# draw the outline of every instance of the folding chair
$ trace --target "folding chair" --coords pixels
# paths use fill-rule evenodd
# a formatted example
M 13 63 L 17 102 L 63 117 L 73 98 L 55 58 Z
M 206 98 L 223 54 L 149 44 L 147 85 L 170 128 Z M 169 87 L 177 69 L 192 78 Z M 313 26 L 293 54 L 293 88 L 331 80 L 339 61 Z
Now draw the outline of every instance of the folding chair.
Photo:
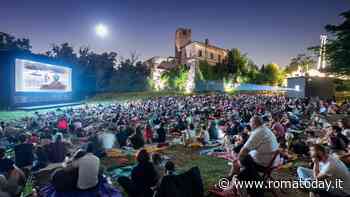
M 274 153 L 272 158 L 268 166 L 261 171 L 260 172 L 262 173 L 262 177 L 265 182 L 274 181 L 276 180 L 272 177 L 272 173 L 276 170 L 279 169 L 280 166 L 282 166 L 282 164 L 279 164 L 275 166 L 274 165 L 275 160 L 281 155 L 281 154 L 280 150 L 276 150 Z M 269 188 L 272 193 L 274 197 L 278 197 L 277 193 L 275 188 Z M 282 188 L 277 188 L 282 192 L 280 193 L 285 193 Z

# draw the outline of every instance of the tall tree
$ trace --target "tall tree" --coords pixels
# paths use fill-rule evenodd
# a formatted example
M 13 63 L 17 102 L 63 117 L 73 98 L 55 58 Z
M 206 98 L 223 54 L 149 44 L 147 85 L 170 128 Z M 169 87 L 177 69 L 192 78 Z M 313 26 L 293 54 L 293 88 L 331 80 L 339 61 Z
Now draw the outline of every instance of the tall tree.
M 74 48 L 68 43 L 63 43 L 59 45 L 55 44 L 52 44 L 52 46 L 50 50 L 46 52 L 46 55 L 52 58 L 62 60 L 66 62 L 67 63 L 74 64 L 78 63 L 78 58 L 76 53 L 74 53 Z
M 234 76 L 235 81 L 237 81 L 237 77 L 243 74 L 247 74 L 247 70 L 246 66 L 248 62 L 249 59 L 248 59 L 246 54 L 242 54 L 240 50 L 236 48 L 232 48 L 228 53 L 227 58 L 227 62 L 228 72 Z
M 9 34 L 2 32 L 0 32 L 0 49 L 3 50 L 13 50 L 26 51 L 30 52 L 30 51 L 32 47 L 30 43 L 30 40 L 26 38 L 16 38 L 13 36 Z
M 305 55 L 307 54 L 298 54 L 297 57 L 292 58 L 290 63 L 285 69 L 287 73 L 291 73 L 300 69 L 304 72 L 307 72 L 308 70 L 316 68 L 316 61 L 310 56 Z
M 338 25 L 326 25 L 325 29 L 334 37 L 329 40 L 326 46 L 326 54 L 329 66 L 324 71 L 328 72 L 341 75 L 350 75 L 350 18 L 350 10 L 342 13 L 340 15 L 344 19 L 342 23 Z M 313 47 L 309 49 L 316 51 L 318 55 L 319 47 Z
M 68 43 L 64 43 L 59 45 L 53 43 L 51 50 L 46 52 L 49 57 L 64 61 L 65 62 L 74 66 L 78 72 L 77 76 L 80 80 L 80 87 L 87 86 L 93 91 L 106 91 L 110 86 L 109 82 L 112 76 L 116 61 L 117 54 L 114 52 L 105 52 L 101 54 L 97 54 L 92 51 L 87 47 L 79 49 L 79 56 L 74 52 L 74 48 Z M 95 85 L 85 85 L 93 83 Z
M 150 75 L 150 70 L 148 66 L 140 61 L 138 61 L 138 57 L 135 56 L 136 53 L 131 53 L 130 58 L 124 59 L 125 58 L 120 58 L 118 65 L 116 65 L 114 70 L 113 75 L 111 78 L 111 89 L 115 91 L 143 91 L 147 89 L 148 89 L 148 78 Z
M 259 81 L 261 83 L 272 85 L 277 85 L 282 83 L 284 78 L 283 76 L 283 72 L 279 67 L 279 65 L 275 64 L 270 64 L 264 65 L 261 67 Z

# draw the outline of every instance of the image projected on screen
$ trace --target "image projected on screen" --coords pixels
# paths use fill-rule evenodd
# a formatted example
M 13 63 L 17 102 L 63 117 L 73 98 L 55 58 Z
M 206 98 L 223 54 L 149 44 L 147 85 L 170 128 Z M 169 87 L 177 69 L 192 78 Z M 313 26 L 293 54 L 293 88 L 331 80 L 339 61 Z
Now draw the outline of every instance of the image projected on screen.
M 15 72 L 16 78 L 15 76 L 16 81 L 15 84 L 17 92 L 68 92 L 72 91 L 71 78 L 71 68 L 48 64 L 27 60 L 20 59 L 16 59 Z

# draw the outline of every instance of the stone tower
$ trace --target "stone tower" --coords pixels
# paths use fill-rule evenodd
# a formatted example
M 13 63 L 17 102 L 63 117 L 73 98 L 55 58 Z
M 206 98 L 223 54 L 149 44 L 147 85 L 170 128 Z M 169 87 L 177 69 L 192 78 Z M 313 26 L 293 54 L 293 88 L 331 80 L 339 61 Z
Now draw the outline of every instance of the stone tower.
M 176 30 L 175 41 L 175 53 L 176 63 L 179 64 L 181 63 L 181 59 L 182 55 L 181 52 L 181 48 L 182 48 L 188 44 L 192 42 L 192 34 L 191 29 L 183 28 L 179 28 Z

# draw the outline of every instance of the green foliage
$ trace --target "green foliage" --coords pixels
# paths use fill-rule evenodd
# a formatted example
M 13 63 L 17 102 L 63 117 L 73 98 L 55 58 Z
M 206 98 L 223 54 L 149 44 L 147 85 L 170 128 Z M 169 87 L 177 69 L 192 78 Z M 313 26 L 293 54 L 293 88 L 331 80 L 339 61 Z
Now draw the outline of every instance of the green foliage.
M 242 82 L 253 82 L 253 83 L 257 80 L 258 76 L 258 69 L 254 62 L 248 58 L 247 54 L 242 54 L 239 49 L 234 48 L 228 52 L 227 59 L 222 63 L 213 66 L 209 64 L 205 61 L 201 61 L 199 65 L 199 69 L 198 69 L 196 78 L 200 80 L 219 80 L 228 79 L 229 81 Z
M 248 73 L 248 69 L 247 66 L 250 61 L 246 54 L 242 54 L 240 50 L 236 48 L 229 50 L 227 57 L 227 67 L 228 73 L 234 76 L 235 76 L 235 80 L 237 81 L 238 77 L 242 75 L 244 75 Z
M 231 82 L 248 83 L 255 83 L 275 85 L 282 83 L 284 78 L 284 71 L 280 70 L 278 65 L 275 64 L 271 64 L 264 66 L 259 71 L 259 69 L 252 60 L 249 59 L 246 54 L 242 54 L 239 49 L 233 49 L 229 51 L 227 61 L 221 64 L 214 66 L 209 64 L 205 61 L 201 61 L 199 64 L 199 69 L 197 70 L 196 77 L 197 80 L 227 80 Z
M 57 59 L 76 66 L 78 73 L 78 77 L 80 80 L 80 86 L 82 89 L 86 88 L 89 90 L 82 90 L 85 91 L 106 91 L 110 88 L 110 83 L 115 65 L 117 54 L 114 52 L 105 52 L 101 54 L 95 53 L 88 48 L 80 48 L 79 52 L 79 56 L 74 52 L 74 48 L 68 43 L 64 43 L 60 45 L 53 44 L 51 50 L 46 52 L 46 55 L 52 58 Z
M 167 90 L 168 89 L 177 90 L 182 92 L 185 91 L 187 83 L 189 71 L 189 68 L 185 65 L 178 65 L 178 66 L 166 72 L 161 76 L 161 80 L 165 82 Z
M 0 32 L 0 50 L 11 50 L 26 51 L 30 51 L 32 47 L 30 43 L 29 39 L 25 38 L 16 38 L 13 36 L 3 32 Z
M 336 91 L 349 91 L 350 89 L 350 80 L 334 79 L 334 81 L 333 79 Z
M 328 44 L 326 46 L 326 57 L 328 62 L 328 66 L 325 71 L 333 74 L 344 75 L 350 75 L 350 18 L 350 9 L 349 11 L 344 12 L 340 15 L 344 19 L 342 23 L 338 25 L 327 25 L 325 28 L 328 32 L 334 36 L 334 39 L 328 40 Z M 318 55 L 320 46 L 314 47 L 308 48 L 313 51 Z
M 134 91 L 144 91 L 149 89 L 151 84 L 150 83 L 150 78 L 149 80 L 150 73 L 150 69 L 144 64 L 140 61 L 136 61 L 132 57 L 129 59 L 127 59 L 120 62 L 117 67 L 113 70 L 113 74 L 111 78 L 110 85 L 109 89 L 113 91 L 125 92 Z
M 305 72 L 311 69 L 317 68 L 316 67 L 316 61 L 310 56 L 305 55 L 307 54 L 300 54 L 296 57 L 292 58 L 290 64 L 286 67 L 285 72 L 287 73 L 291 73 L 296 71 L 300 68 L 301 69 Z
M 150 77 L 147 77 L 147 82 L 148 90 L 151 91 L 157 90 L 156 89 L 156 84 L 154 80 Z
M 72 45 L 71 47 L 67 42 L 60 45 L 53 45 L 51 50 L 46 53 L 49 57 L 65 61 L 66 62 L 77 66 L 78 76 L 80 80 L 80 88 L 84 91 L 98 92 L 115 91 L 119 92 L 126 91 L 143 91 L 149 88 L 147 79 L 150 73 L 146 65 L 137 60 L 136 56 L 132 54 L 129 59 L 121 60 L 117 65 L 117 54 L 114 52 L 106 52 L 98 54 L 85 47 L 79 49 L 79 55 L 75 54 Z
M 211 65 L 206 61 L 200 61 L 199 64 L 198 68 L 196 72 L 196 79 L 199 80 L 223 80 L 224 78 L 228 78 L 229 76 L 227 65 L 228 64 L 220 63 L 215 65 Z
M 219 77 L 220 79 L 220 75 L 218 73 L 216 66 L 211 65 L 206 61 L 200 61 L 199 63 L 198 70 L 197 68 L 198 75 L 197 79 L 202 80 L 218 80 Z
M 257 77 L 257 83 L 265 84 L 270 85 L 281 85 L 284 79 L 284 73 L 279 67 L 277 64 L 266 64 L 268 65 L 263 65 L 260 70 L 260 72 Z

